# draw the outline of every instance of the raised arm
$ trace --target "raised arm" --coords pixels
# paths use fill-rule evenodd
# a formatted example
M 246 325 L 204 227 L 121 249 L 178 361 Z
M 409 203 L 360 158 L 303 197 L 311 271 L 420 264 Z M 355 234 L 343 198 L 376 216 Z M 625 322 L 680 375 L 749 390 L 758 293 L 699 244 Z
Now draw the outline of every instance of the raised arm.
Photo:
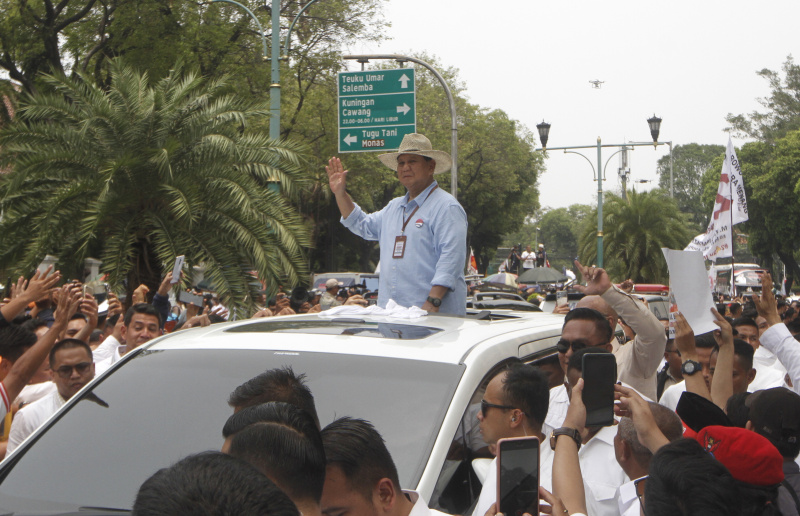
M 769 327 L 760 337 L 761 345 L 776 355 L 781 364 L 786 368 L 793 385 L 792 389 L 800 394 L 800 347 L 785 325 L 781 320 L 777 310 L 777 304 L 772 289 L 773 285 L 770 273 L 765 273 L 762 277 L 762 290 L 761 295 L 753 294 L 753 300 L 759 315 L 765 318 Z
M 346 219 L 355 208 L 355 204 L 346 190 L 346 178 L 348 171 L 344 169 L 340 159 L 336 157 L 332 157 L 325 168 L 328 175 L 330 188 L 335 197 L 342 217 Z
M 47 357 L 58 337 L 66 328 L 70 317 L 75 314 L 80 303 L 82 291 L 72 288 L 66 284 L 59 292 L 56 316 L 53 326 L 37 342 L 16 361 L 3 382 L 9 400 L 14 400 L 36 371 Z
M 720 329 L 714 331 L 714 337 L 719 347 L 717 361 L 711 384 L 711 398 L 714 403 L 724 411 L 726 407 L 728 399 L 733 395 L 733 375 L 734 349 L 732 327 L 725 318 L 721 316 L 715 308 L 710 308 L 715 318 L 715 323 Z
M 55 287 L 61 278 L 59 270 L 48 276 L 52 270 L 52 264 L 43 273 L 37 270 L 29 281 L 21 281 L 17 283 L 15 290 L 15 296 L 5 305 L 0 309 L 0 313 L 6 321 L 10 321 L 22 312 L 28 304 L 39 300 L 45 296 L 53 287 Z
M 699 363 L 695 344 L 695 340 L 693 331 L 683 315 L 678 311 L 675 318 L 675 325 L 676 329 L 675 342 L 676 346 L 680 352 L 683 364 L 690 360 Z M 686 391 L 695 393 L 711 401 L 711 397 L 701 371 L 698 371 L 690 375 L 684 373 L 684 378 Z
M 553 461 L 552 478 L 553 484 L 553 494 L 560 499 L 569 513 L 586 513 L 585 491 L 580 467 L 577 442 L 570 436 L 566 435 L 558 435 Z M 585 429 L 586 410 L 582 400 L 582 392 L 584 385 L 583 379 L 579 379 L 573 388 L 569 408 L 562 427 L 577 429 L 582 435 Z

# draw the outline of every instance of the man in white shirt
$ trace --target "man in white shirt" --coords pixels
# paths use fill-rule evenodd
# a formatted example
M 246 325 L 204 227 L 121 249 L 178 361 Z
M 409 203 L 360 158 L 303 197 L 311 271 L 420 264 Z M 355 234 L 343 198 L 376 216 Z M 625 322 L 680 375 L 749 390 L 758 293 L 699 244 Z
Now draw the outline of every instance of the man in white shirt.
M 736 333 L 737 338 L 745 341 L 752 346 L 754 350 L 753 365 L 758 373 L 752 384 L 751 392 L 776 387 L 789 387 L 785 382 L 786 369 L 772 352 L 761 345 L 760 338 L 761 330 L 755 320 L 748 317 L 741 317 L 733 321 L 732 326 Z
M 124 323 L 121 328 L 120 335 L 125 344 L 124 348 L 120 341 L 113 335 L 106 338 L 95 350 L 97 369 L 97 374 L 101 374 L 128 352 L 133 350 L 161 334 L 161 317 L 159 312 L 152 304 L 144 303 L 138 303 L 130 307 L 124 316 Z
M 521 255 L 523 269 L 525 270 L 534 268 L 536 257 L 536 253 L 531 250 L 531 245 L 527 245 L 525 252 L 524 250 Z
M 50 353 L 49 359 L 56 390 L 50 394 L 35 402 L 20 409 L 13 420 L 10 432 L 7 451 L 11 452 L 18 446 L 35 430 L 59 409 L 63 404 L 89 382 L 93 379 L 95 370 L 91 350 L 86 342 L 76 339 L 65 339 L 55 344 Z
M 636 481 L 648 475 L 649 466 L 653 455 L 639 440 L 633 421 L 627 417 L 622 417 L 617 426 L 617 434 L 614 439 L 615 454 L 617 462 L 626 474 L 632 480 L 620 486 L 618 496 L 619 516 L 640 516 L 639 496 L 644 493 L 644 486 L 641 481 L 637 489 Z M 649 402 L 648 406 L 659 429 L 670 442 L 682 437 L 683 433 L 683 428 L 680 418 L 672 411 L 656 403 Z
M 516 362 L 492 378 L 487 386 L 478 416 L 482 437 L 490 445 L 495 445 L 499 439 L 532 436 L 538 437 L 540 441 L 540 485 L 549 491 L 552 491 L 552 462 L 553 454 L 542 431 L 542 425 L 547 413 L 549 398 L 548 380 L 546 375 L 536 367 Z M 496 501 L 497 495 L 497 459 L 495 458 L 491 463 L 476 506 L 472 514 L 476 516 L 483 516 Z
M 413 516 L 440 515 L 445 514 L 431 509 L 418 493 L 401 489 L 396 468 L 381 436 L 368 421 L 344 417 L 334 421 L 322 430 L 322 438 L 327 464 L 321 503 L 322 513 L 326 516 L 354 515 Z
M 594 516 L 619 516 L 619 487 L 631 480 L 616 461 L 614 440 L 618 430 L 613 426 L 608 426 L 597 428 L 586 428 L 582 436 L 582 445 L 578 453 L 581 470 L 585 487 L 587 514 Z M 582 356 L 588 353 L 609 353 L 598 346 L 578 350 L 571 356 L 568 364 L 567 379 L 570 387 L 576 385 L 582 374 Z

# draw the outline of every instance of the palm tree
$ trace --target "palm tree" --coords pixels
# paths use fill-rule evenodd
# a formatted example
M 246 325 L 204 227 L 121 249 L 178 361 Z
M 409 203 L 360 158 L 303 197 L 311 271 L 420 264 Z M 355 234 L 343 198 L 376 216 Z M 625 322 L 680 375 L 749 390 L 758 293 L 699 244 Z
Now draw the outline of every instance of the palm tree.
M 603 205 L 604 253 L 604 265 L 613 279 L 620 281 L 629 278 L 636 282 L 667 283 L 668 272 L 661 248 L 683 249 L 693 236 L 689 229 L 686 215 L 679 211 L 676 202 L 660 189 L 640 193 L 629 191 L 627 200 L 612 194 L 608 195 Z M 595 208 L 594 215 L 585 219 L 580 252 L 582 263 L 594 263 L 597 257 L 596 242 L 596 228 L 597 212 Z
M 24 98 L 16 122 L 0 134 L 0 159 L 13 170 L 0 180 L 0 268 L 31 270 L 47 253 L 58 256 L 62 271 L 82 272 L 84 257 L 99 256 L 113 286 L 125 285 L 128 293 L 142 282 L 154 289 L 177 255 L 185 255 L 188 266 L 205 263 L 207 277 L 222 297 L 234 306 L 250 306 L 261 287 L 255 275 L 274 288 L 280 282 L 295 283 L 306 273 L 301 248 L 310 245 L 308 229 L 284 196 L 265 185 L 276 180 L 285 194 L 292 195 L 307 178 L 301 166 L 301 146 L 290 142 L 269 140 L 262 122 L 270 117 L 267 105 L 249 103 L 226 91 L 226 78 L 206 81 L 177 65 L 167 77 L 150 86 L 148 77 L 117 61 L 111 67 L 111 86 L 105 91 L 84 78 L 42 77 L 50 92 Z

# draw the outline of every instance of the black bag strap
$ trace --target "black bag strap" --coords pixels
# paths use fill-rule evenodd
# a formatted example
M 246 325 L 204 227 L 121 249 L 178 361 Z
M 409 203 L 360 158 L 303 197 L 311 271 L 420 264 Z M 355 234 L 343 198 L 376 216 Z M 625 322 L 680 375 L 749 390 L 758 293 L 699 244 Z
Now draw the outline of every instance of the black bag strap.
M 794 501 L 798 514 L 800 514 L 800 499 L 797 494 L 793 487 L 784 479 L 781 483 L 784 488 L 788 491 Z

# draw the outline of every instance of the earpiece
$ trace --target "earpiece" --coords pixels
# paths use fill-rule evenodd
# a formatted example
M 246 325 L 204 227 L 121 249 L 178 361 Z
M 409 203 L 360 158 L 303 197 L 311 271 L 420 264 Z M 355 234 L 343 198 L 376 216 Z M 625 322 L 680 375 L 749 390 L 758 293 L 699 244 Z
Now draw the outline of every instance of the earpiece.
M 512 416 L 512 417 L 511 421 L 514 422 L 518 421 L 517 420 L 517 417 L 516 416 Z

